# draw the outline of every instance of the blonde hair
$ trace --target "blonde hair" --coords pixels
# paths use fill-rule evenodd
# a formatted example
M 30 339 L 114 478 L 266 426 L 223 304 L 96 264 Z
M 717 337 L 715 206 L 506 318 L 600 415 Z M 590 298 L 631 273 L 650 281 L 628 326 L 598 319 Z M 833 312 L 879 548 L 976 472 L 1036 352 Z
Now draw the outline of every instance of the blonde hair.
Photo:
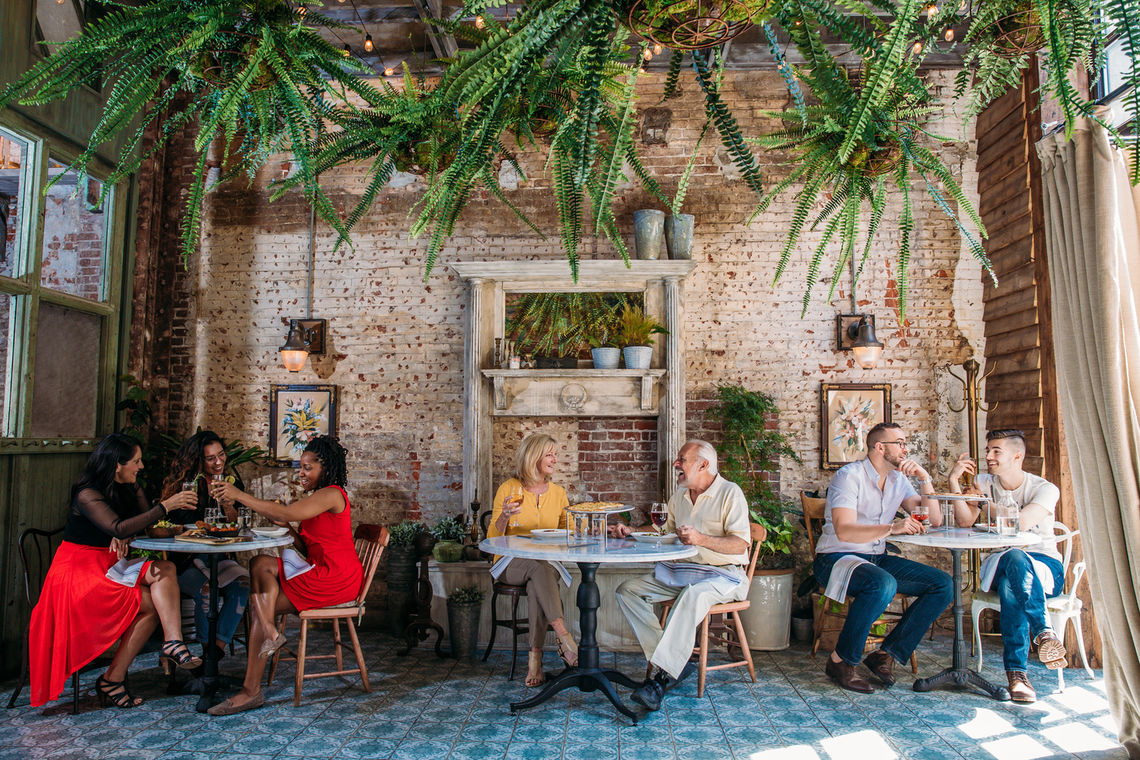
M 520 445 L 515 457 L 515 463 L 516 477 L 525 485 L 541 482 L 548 482 L 549 478 L 538 474 L 538 462 L 546 452 L 555 448 L 556 442 L 551 436 L 541 433 L 533 433 L 525 438 Z

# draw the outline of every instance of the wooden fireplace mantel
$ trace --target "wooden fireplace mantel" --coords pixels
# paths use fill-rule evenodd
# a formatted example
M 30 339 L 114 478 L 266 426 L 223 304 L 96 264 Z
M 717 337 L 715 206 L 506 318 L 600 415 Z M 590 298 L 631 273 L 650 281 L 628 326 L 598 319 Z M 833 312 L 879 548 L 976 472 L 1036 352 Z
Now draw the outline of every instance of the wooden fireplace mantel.
M 493 417 L 498 416 L 613 416 L 658 418 L 658 464 L 660 486 L 669 494 L 673 487 L 672 478 L 660 476 L 669 471 L 671 460 L 685 439 L 684 319 L 683 282 L 696 265 L 691 261 L 631 261 L 629 266 L 619 260 L 580 261 L 578 282 L 572 281 L 567 261 L 456 262 L 451 268 L 470 285 L 464 356 L 464 456 L 463 499 L 468 503 L 478 496 L 488 507 L 493 493 L 491 465 Z M 630 292 L 643 294 L 645 313 L 661 322 L 669 332 L 656 342 L 649 370 L 542 369 L 538 370 L 512 370 L 493 367 L 495 338 L 503 338 L 507 294 L 537 292 Z

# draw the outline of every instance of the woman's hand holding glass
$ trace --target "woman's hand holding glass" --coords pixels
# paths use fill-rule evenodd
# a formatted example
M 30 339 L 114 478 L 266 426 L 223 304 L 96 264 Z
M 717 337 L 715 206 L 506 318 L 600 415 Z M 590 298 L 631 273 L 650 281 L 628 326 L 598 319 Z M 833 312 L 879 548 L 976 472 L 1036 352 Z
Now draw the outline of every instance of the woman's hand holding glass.
M 508 528 L 519 528 L 518 516 L 521 512 L 524 495 L 521 489 L 516 488 L 504 499 L 503 506 L 503 513 L 509 517 Z

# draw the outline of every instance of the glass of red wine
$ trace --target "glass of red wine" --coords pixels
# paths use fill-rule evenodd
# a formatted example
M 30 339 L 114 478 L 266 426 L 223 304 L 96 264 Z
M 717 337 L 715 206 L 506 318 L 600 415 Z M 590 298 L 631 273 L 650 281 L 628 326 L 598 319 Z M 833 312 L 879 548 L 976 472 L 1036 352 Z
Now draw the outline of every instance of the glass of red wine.
M 667 504 L 662 502 L 656 502 L 652 504 L 650 512 L 650 518 L 657 531 L 658 537 L 656 544 L 659 548 L 662 529 L 666 523 L 668 518 L 668 513 Z
M 929 518 L 929 507 L 921 503 L 912 508 L 911 517 L 925 528 Z

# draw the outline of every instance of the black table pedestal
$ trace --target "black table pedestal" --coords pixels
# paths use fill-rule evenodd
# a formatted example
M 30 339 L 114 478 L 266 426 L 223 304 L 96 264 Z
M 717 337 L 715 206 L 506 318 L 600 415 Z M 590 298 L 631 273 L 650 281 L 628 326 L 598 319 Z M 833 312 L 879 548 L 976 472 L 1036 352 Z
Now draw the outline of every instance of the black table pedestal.
M 917 692 L 925 692 L 944 687 L 968 688 L 973 687 L 980 689 L 993 699 L 1004 701 L 1010 700 L 1010 694 L 1007 687 L 993 684 L 976 672 L 966 666 L 965 640 L 963 634 L 964 609 L 962 604 L 961 587 L 961 548 L 950 548 L 953 560 L 953 573 L 954 595 L 953 603 L 954 635 L 952 666 L 933 676 L 915 680 L 913 690 Z
M 196 706 L 197 712 L 204 713 L 220 701 L 216 696 L 219 685 L 218 654 L 214 644 L 217 639 L 218 599 L 218 586 L 217 579 L 218 553 L 209 553 L 208 602 L 206 616 L 208 621 L 206 643 L 203 648 L 204 673 L 198 684 L 200 696 Z
M 617 710 L 637 724 L 637 715 L 623 704 L 613 686 L 614 682 L 630 688 L 636 688 L 642 685 L 617 671 L 601 669 L 599 665 L 599 653 L 596 638 L 597 609 L 600 605 L 600 596 L 595 577 L 599 562 L 577 562 L 581 572 L 581 581 L 577 594 L 577 603 L 580 613 L 581 639 L 578 650 L 578 666 L 568 668 L 547 682 L 537 695 L 509 705 L 512 713 L 542 704 L 559 692 L 575 686 L 582 692 L 602 691 Z

